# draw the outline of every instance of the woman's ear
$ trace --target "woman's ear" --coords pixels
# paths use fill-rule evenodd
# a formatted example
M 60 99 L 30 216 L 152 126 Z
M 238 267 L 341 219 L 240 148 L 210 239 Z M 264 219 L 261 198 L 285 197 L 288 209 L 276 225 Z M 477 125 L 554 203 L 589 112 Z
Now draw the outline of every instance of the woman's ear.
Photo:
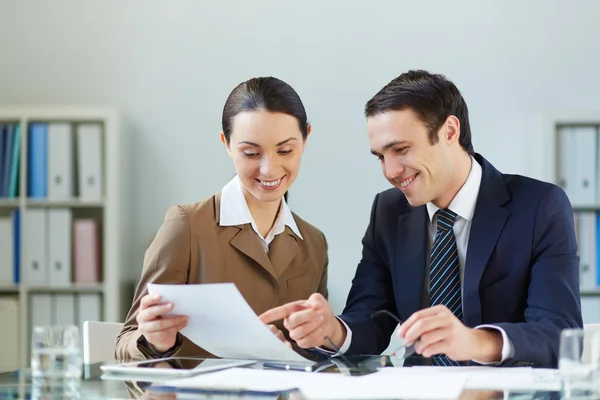
M 222 133 L 221 131 L 220 135 L 220 139 L 225 146 L 229 156 L 231 157 L 232 156 L 230 146 L 226 139 L 226 138 L 223 131 Z

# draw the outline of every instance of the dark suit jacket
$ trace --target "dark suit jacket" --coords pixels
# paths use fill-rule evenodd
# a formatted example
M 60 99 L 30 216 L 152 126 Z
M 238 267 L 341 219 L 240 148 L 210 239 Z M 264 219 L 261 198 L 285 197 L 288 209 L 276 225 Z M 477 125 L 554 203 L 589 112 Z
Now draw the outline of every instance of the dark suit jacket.
M 472 327 L 482 324 L 494 324 L 504 329 L 514 346 L 514 356 L 504 364 L 557 367 L 559 336 L 562 329 L 582 326 L 579 286 L 579 260 L 571 205 L 563 190 L 555 185 L 516 175 L 502 174 L 477 153 L 474 158 L 482 165 L 482 179 L 469 237 L 464 275 L 463 296 L 464 325 Z M 404 321 L 413 313 L 423 308 L 423 300 L 428 242 L 428 213 L 425 205 L 417 207 L 410 206 L 401 191 L 395 188 L 378 194 L 374 200 L 370 222 L 363 240 L 363 251 L 342 318 L 352 330 L 352 341 L 347 354 L 380 354 L 387 346 L 396 324 L 389 318 L 381 316 L 371 320 L 370 312 L 386 309 L 396 314 Z

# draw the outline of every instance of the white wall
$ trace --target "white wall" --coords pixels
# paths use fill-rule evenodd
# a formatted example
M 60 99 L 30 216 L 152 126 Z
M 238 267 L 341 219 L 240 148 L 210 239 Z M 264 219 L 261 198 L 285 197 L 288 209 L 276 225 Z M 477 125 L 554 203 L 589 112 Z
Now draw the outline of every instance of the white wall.
M 469 104 L 475 149 L 504 171 L 550 178 L 544 163 L 547 156 L 537 142 L 551 140 L 550 133 L 537 131 L 536 112 L 545 109 L 600 108 L 600 1 L 397 1 L 195 1 L 55 1 L 0 1 L 0 105 L 64 104 L 115 105 L 121 110 L 131 149 L 123 173 L 132 183 L 123 198 L 131 203 L 130 269 L 133 278 L 139 274 L 143 254 L 170 205 L 203 198 L 220 189 L 235 172 L 218 138 L 222 106 L 230 90 L 239 82 L 253 76 L 274 75 L 291 83 L 304 99 L 313 128 L 300 176 L 290 194 L 290 204 L 298 214 L 321 228 L 329 238 L 331 300 L 335 311 L 341 311 L 360 255 L 362 238 L 374 193 L 388 187 L 375 158 L 370 155 L 362 113 L 365 102 L 389 80 L 409 68 L 422 68 L 445 74 L 459 86 Z

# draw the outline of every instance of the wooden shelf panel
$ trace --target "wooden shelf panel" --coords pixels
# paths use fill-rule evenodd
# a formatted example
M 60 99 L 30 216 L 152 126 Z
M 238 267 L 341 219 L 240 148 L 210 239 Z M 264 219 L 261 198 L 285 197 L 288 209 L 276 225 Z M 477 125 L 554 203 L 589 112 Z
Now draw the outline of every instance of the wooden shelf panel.
M 84 284 L 78 284 L 74 283 L 69 285 L 24 285 L 25 290 L 30 293 L 102 293 L 104 290 L 104 286 L 102 283 Z
M 68 200 L 58 200 L 36 199 L 27 199 L 25 203 L 27 207 L 33 208 L 44 207 L 51 207 L 74 208 L 100 208 L 104 206 L 104 201 L 84 201 L 76 199 Z
M 5 198 L 0 198 L 0 208 L 15 208 L 19 207 L 19 200 L 14 198 L 9 198 L 11 199 Z
M 0 295 L 5 294 L 18 294 L 19 292 L 19 286 L 17 285 L 12 285 L 6 284 L 4 285 L 0 284 Z

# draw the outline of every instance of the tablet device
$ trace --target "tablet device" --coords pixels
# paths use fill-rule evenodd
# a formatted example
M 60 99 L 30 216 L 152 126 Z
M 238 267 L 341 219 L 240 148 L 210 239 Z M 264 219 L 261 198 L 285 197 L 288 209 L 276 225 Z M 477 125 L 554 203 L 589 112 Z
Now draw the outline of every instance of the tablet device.
M 130 362 L 115 364 L 107 364 L 100 366 L 101 370 L 107 373 L 132 376 L 157 376 L 184 377 L 236 367 L 248 366 L 257 362 L 253 360 L 223 359 L 208 358 L 171 357 L 151 360 Z

